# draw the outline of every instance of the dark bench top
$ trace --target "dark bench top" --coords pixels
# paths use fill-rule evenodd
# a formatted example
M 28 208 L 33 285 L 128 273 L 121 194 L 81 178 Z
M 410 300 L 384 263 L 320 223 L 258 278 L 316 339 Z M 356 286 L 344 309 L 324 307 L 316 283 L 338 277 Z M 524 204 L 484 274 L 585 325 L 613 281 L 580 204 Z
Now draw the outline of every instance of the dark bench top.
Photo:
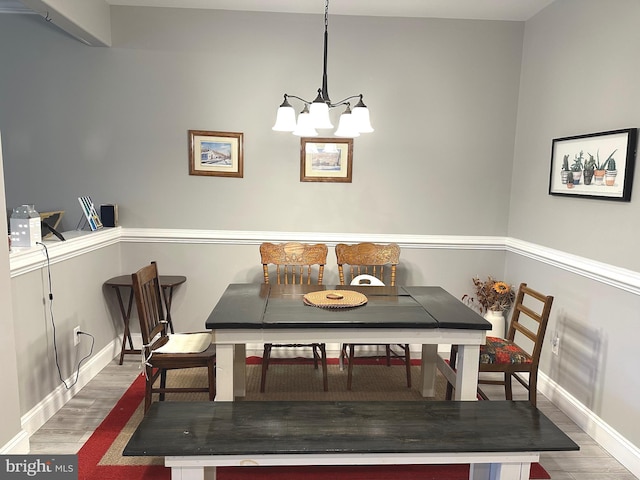
M 122 453 L 127 456 L 255 455 L 269 454 L 360 453 L 419 453 L 530 452 L 580 450 L 575 443 L 536 408 L 527 402 L 497 401 L 360 402 L 257 402 L 169 402 L 154 402 Z

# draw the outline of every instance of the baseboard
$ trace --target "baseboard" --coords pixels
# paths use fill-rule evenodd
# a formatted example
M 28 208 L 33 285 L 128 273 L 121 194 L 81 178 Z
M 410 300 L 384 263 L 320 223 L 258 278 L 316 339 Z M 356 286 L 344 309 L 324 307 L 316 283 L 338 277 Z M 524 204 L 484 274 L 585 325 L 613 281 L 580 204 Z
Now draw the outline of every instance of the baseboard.
M 71 388 L 67 389 L 63 383 L 58 387 L 35 406 L 31 410 L 21 417 L 21 424 L 22 428 L 30 436 L 40 428 L 61 408 L 93 378 L 107 365 L 108 365 L 119 352 L 120 343 L 120 339 L 115 339 L 91 358 L 81 367 L 77 380 L 74 385 L 75 375 L 65 380 L 68 385 L 74 384 Z
M 541 371 L 538 375 L 539 391 L 598 443 L 635 476 L 640 478 L 640 449 L 634 445 L 563 388 Z
M 0 448 L 0 455 L 19 454 L 28 454 L 30 450 L 29 437 L 31 436 L 23 429 L 8 442 Z

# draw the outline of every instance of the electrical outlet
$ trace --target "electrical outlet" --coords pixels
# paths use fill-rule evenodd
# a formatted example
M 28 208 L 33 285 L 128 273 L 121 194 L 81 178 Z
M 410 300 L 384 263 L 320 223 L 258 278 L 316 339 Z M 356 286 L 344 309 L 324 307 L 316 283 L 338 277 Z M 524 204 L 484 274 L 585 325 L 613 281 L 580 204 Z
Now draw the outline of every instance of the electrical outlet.
M 559 351 L 560 338 L 557 334 L 553 339 L 552 344 L 552 352 L 554 355 L 558 355 Z
M 80 342 L 79 331 L 80 333 L 80 326 L 76 326 L 73 330 L 73 341 L 74 346 L 77 346 Z

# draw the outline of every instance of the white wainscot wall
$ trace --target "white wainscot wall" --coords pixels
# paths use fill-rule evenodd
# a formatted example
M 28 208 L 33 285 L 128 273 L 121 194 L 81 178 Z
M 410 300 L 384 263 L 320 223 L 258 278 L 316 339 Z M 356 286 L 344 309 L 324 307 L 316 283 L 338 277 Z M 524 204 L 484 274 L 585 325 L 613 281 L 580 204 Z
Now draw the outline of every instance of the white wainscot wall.
M 312 243 L 325 243 L 332 248 L 337 243 L 354 243 L 367 241 L 381 243 L 398 242 L 402 250 L 399 282 L 407 284 L 439 284 L 456 296 L 468 292 L 470 278 L 475 275 L 503 275 L 511 282 L 531 281 L 514 267 L 514 275 L 522 278 L 510 278 L 509 257 L 536 263 L 537 269 L 557 269 L 585 280 L 640 296 L 640 273 L 627 270 L 508 237 L 441 236 L 419 235 L 382 235 L 321 233 L 141 229 L 116 227 L 95 232 L 65 232 L 66 242 L 46 241 L 50 266 L 84 256 L 118 243 L 120 258 L 113 259 L 117 275 L 131 273 L 151 259 L 157 260 L 163 273 L 187 275 L 191 289 L 199 294 L 198 283 L 207 283 L 207 301 L 197 305 L 185 300 L 186 293 L 177 291 L 172 310 L 173 317 L 183 316 L 199 323 L 217 300 L 228 283 L 262 281 L 256 247 L 263 242 L 298 241 Z M 640 474 L 640 450 L 595 413 L 588 405 L 555 380 L 554 367 L 542 362 L 540 375 L 539 390 L 638 477 Z M 39 401 L 22 413 L 23 430 L 33 433 L 118 353 L 121 333 L 118 329 L 120 318 L 103 318 L 94 321 L 114 324 L 113 337 L 102 339 L 102 348 L 84 365 L 75 388 L 70 391 L 60 386 L 47 392 L 41 392 Z M 15 249 L 10 253 L 11 276 L 14 283 L 20 276 L 46 268 L 41 246 L 29 249 Z M 337 273 L 330 251 L 325 284 L 337 283 Z M 119 311 L 112 306 L 104 309 L 106 317 L 119 317 Z M 104 272 L 94 271 L 84 273 L 105 281 Z M 261 354 L 261 345 L 249 346 L 249 353 Z M 544 285 L 529 283 L 532 287 L 550 293 Z M 557 296 L 554 310 L 563 302 Z M 20 319 L 14 319 L 16 329 L 20 328 Z M 87 292 L 77 291 L 74 295 L 82 295 Z M 545 351 L 547 362 L 551 354 Z M 544 348 L 550 350 L 551 341 Z M 557 323 L 548 332 L 558 328 Z M 337 345 L 331 349 L 337 354 Z M 19 352 L 25 346 L 18 345 Z M 28 382 L 36 379 L 23 379 Z

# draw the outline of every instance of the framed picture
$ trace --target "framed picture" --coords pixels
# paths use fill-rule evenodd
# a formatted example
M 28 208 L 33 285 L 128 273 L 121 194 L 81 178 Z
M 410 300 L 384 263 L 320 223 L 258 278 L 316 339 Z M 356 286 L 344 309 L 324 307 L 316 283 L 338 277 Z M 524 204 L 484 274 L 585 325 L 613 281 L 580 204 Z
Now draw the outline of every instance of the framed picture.
M 630 201 L 633 175 L 637 145 L 637 128 L 625 129 L 553 139 L 552 146 L 549 191 L 550 195 L 568 195 L 587 198 L 621 201 Z
M 189 175 L 234 177 L 243 178 L 243 133 L 189 130 Z
M 352 183 L 352 175 L 353 139 L 329 138 L 301 138 L 301 163 L 300 182 L 341 182 Z

